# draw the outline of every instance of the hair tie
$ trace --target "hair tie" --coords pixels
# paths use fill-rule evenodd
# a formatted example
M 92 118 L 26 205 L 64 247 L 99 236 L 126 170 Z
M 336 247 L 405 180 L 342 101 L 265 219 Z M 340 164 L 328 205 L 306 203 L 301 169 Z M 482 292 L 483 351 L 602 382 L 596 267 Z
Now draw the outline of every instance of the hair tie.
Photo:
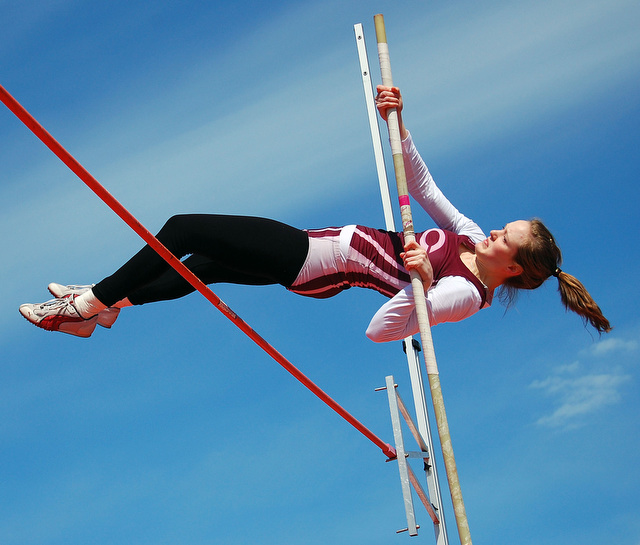
M 559 274 L 563 271 L 559 268 L 556 268 L 552 275 L 553 276 L 557 278 L 559 277 Z

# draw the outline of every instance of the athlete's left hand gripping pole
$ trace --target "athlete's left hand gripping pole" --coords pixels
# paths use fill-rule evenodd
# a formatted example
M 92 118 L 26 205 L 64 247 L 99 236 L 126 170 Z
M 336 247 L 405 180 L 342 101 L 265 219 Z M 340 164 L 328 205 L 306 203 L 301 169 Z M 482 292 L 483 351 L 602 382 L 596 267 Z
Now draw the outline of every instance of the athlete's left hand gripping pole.
M 411 270 L 411 280 L 424 355 L 445 467 L 459 535 L 462 545 L 471 545 L 471 538 L 454 456 L 444 404 L 430 326 L 423 283 L 417 271 Z M 406 178 L 397 110 L 394 108 L 387 111 L 387 120 L 391 150 L 392 151 L 405 244 L 415 240 L 415 235 Z M 374 18 L 378 46 L 378 50 L 383 86 L 393 86 L 389 53 L 383 16 L 377 14 Z
M 199 292 L 279 364 L 320 399 L 382 450 L 384 454 L 390 458 L 396 458 L 395 448 L 383 441 L 356 419 L 308 378 L 236 314 L 155 237 L 88 172 L 84 167 L 51 136 L 19 102 L 8 93 L 4 87 L 0 86 L 0 100 L 64 163 L 106 204 L 174 269 Z

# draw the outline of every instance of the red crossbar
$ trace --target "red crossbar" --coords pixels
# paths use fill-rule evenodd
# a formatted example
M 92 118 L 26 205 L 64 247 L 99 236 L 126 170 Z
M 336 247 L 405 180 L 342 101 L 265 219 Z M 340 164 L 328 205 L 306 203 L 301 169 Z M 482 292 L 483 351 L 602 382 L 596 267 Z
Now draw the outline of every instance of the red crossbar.
M 384 442 L 349 413 L 290 362 L 234 312 L 156 238 L 121 204 L 68 152 L 35 119 L 23 106 L 0 85 L 0 100 L 67 166 L 108 206 L 151 247 L 172 267 L 199 292 L 279 364 L 320 399 L 382 450 L 390 460 L 396 457 L 395 449 L 389 444 Z

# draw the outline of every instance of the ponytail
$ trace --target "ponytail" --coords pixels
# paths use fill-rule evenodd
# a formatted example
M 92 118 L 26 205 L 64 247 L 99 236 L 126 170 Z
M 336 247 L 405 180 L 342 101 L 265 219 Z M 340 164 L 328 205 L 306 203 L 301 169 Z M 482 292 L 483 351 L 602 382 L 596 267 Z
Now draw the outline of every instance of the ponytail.
M 583 285 L 577 278 L 558 269 L 554 276 L 558 277 L 558 288 L 562 302 L 566 309 L 571 310 L 581 316 L 586 323 L 590 323 L 599 333 L 605 332 L 609 332 L 611 328 L 609 321 L 605 318 L 601 310 Z
M 581 282 L 571 275 L 564 272 L 559 268 L 562 261 L 562 254 L 552 235 L 539 219 L 530 220 L 531 234 L 527 241 L 520 245 L 514 260 L 523 267 L 523 273 L 508 279 L 501 285 L 500 299 L 509 306 L 513 303 L 520 289 L 535 289 L 551 276 L 557 276 L 561 300 L 566 309 L 573 311 L 582 317 L 585 323 L 590 323 L 599 333 L 611 331 L 611 326 L 596 303 Z

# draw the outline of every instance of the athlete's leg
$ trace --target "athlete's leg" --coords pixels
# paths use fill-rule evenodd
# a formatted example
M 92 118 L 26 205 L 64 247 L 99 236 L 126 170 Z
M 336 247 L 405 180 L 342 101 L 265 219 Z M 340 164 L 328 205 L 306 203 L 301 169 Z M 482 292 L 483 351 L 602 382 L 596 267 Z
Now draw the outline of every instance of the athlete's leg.
M 267 285 L 276 283 L 269 276 L 261 277 L 256 274 L 246 274 L 223 266 L 209 258 L 199 255 L 191 255 L 182 262 L 205 284 L 220 283 L 232 283 L 250 285 Z M 127 297 L 133 305 L 140 305 L 150 302 L 176 299 L 196 291 L 175 269 L 171 268 L 155 280 L 132 293 Z
M 178 258 L 194 253 L 185 262 L 194 267 L 194 273 L 203 275 L 205 283 L 228 282 L 246 284 L 260 284 L 277 283 L 288 286 L 294 281 L 306 257 L 308 249 L 308 238 L 305 232 L 273 220 L 240 216 L 198 215 L 179 215 L 171 218 L 159 232 L 157 238 Z M 109 306 L 126 297 L 137 304 L 158 300 L 178 297 L 193 290 L 150 246 L 146 246 L 112 275 L 97 284 L 92 291 L 101 302 Z

